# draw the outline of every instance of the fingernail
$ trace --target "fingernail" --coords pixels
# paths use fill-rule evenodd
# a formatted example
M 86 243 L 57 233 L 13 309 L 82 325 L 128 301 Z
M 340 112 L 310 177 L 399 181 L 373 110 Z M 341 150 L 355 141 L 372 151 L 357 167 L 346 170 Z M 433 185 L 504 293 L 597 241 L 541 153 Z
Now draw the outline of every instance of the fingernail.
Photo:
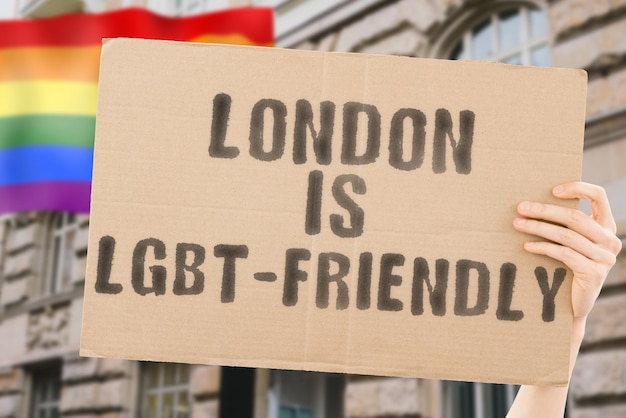
M 530 210 L 530 203 L 526 202 L 523 202 L 519 204 L 519 210 L 525 212 L 526 212 Z
M 525 242 L 524 245 L 525 248 L 533 248 L 537 245 L 535 244 L 537 243 L 533 242 L 528 241 L 530 242 Z
M 564 189 L 561 185 L 559 185 L 553 189 L 554 194 L 556 194 L 558 195 L 563 193 Z
M 520 225 L 520 226 L 525 224 L 526 223 L 526 219 L 522 218 L 516 218 L 514 222 L 516 223 L 514 224 Z

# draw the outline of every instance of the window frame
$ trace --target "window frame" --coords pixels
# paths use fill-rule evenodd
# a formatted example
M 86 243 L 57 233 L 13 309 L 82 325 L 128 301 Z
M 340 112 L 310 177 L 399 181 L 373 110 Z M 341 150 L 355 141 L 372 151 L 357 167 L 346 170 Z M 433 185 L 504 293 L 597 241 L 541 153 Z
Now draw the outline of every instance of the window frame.
M 142 418 L 147 417 L 147 408 L 149 396 L 156 396 L 158 401 L 157 418 L 163 418 L 163 399 L 165 395 L 173 394 L 174 398 L 174 408 L 178 407 L 178 399 L 181 392 L 187 392 L 188 417 L 192 417 L 192 400 L 190 392 L 190 387 L 191 365 L 184 363 L 146 362 L 139 363 L 139 385 L 137 409 L 137 417 Z M 164 379 L 165 373 L 165 368 L 169 365 L 176 365 L 176 373 L 175 384 L 165 385 Z M 148 389 L 146 383 L 147 370 L 150 367 L 157 367 L 157 386 Z M 181 366 L 188 367 L 188 377 L 186 381 L 180 381 Z
M 40 418 L 39 411 L 43 408 L 45 412 L 43 416 L 46 418 L 60 417 L 60 406 L 62 387 L 61 363 L 55 363 L 34 367 L 29 372 L 28 412 L 28 417 Z M 56 399 L 45 399 L 42 403 L 39 399 L 38 393 L 44 392 L 43 398 L 47 398 L 51 387 L 56 396 L 52 396 Z M 55 390 L 53 386 L 57 386 Z
M 467 7 L 461 11 L 447 22 L 439 27 L 439 31 L 435 31 L 432 36 L 431 46 L 426 54 L 429 58 L 449 59 L 458 43 L 463 40 L 465 36 L 471 36 L 473 30 L 479 25 L 487 19 L 492 19 L 500 13 L 514 9 L 539 10 L 548 18 L 548 13 L 546 1 L 536 0 L 494 0 Z M 554 40 L 548 20 L 548 28 L 547 32 L 537 44 L 541 45 L 544 43 L 551 52 Z M 469 58 L 462 58 L 466 60 Z
M 505 409 L 504 414 L 510 408 L 520 387 L 516 385 L 494 384 L 477 382 L 441 381 L 443 397 L 441 398 L 443 415 L 450 418 L 499 418 L 498 412 L 501 407 Z M 455 404 L 455 393 L 461 393 L 458 391 L 465 391 L 469 398 L 465 398 L 471 411 L 463 410 L 464 405 L 459 405 Z M 486 392 L 486 388 L 498 388 L 498 391 L 504 395 L 504 398 Z M 498 405 L 497 400 L 503 401 Z M 490 411 L 489 415 L 486 411 Z
M 272 369 L 268 372 L 267 401 L 265 410 L 268 417 L 279 417 L 281 408 L 289 408 L 296 411 L 296 417 L 309 411 L 312 418 L 325 417 L 334 417 L 343 416 L 344 406 L 344 399 L 335 398 L 331 393 L 337 393 L 341 387 L 340 393 L 343 393 L 347 384 L 345 375 L 341 374 L 294 370 Z M 300 396 L 293 397 L 294 392 L 298 392 Z
M 43 250 L 45 254 L 43 258 L 43 272 L 42 283 L 38 286 L 37 295 L 41 297 L 46 297 L 69 292 L 73 289 L 72 279 L 72 267 L 76 260 L 76 256 L 74 247 L 67 248 L 68 233 L 74 233 L 72 240 L 77 238 L 80 227 L 80 222 L 77 214 L 66 212 L 50 212 L 47 217 L 45 222 L 46 228 Z M 64 269 L 68 269 L 69 278 L 67 283 L 64 287 L 62 278 L 64 273 Z M 59 249 L 57 254 L 55 246 L 57 237 L 59 240 Z
M 7 215 L 0 215 L 0 300 L 1 300 L 4 282 L 4 275 L 5 277 L 4 268 L 5 262 L 7 258 L 7 250 L 6 246 L 9 229 L 11 226 L 11 218 Z M 4 312 L 4 305 L 0 304 L 0 319 Z
M 284 404 L 280 403 L 278 411 L 279 411 L 278 416 L 280 418 L 282 413 L 283 409 L 288 409 L 292 410 L 295 414 L 295 418 L 301 418 L 305 416 L 310 417 L 314 417 L 314 412 L 312 408 L 305 406 L 294 404 Z M 302 415 L 306 413 L 307 415 Z
M 502 6 L 491 11 L 487 16 L 483 15 L 471 20 L 472 24 L 468 25 L 462 36 L 457 37 L 455 42 L 450 45 L 446 57 L 450 58 L 456 48 L 461 44 L 464 52 L 463 60 L 473 60 L 473 45 L 475 29 L 485 22 L 488 22 L 493 31 L 491 35 L 491 47 L 494 52 L 483 60 L 497 62 L 504 62 L 519 55 L 521 58 L 521 65 L 532 65 L 532 60 L 531 51 L 544 46 L 549 48 L 550 43 L 549 30 L 543 35 L 535 38 L 531 38 L 530 13 L 533 10 L 539 10 L 547 17 L 546 13 L 543 9 L 529 5 L 519 4 L 507 7 Z M 501 21 L 500 14 L 509 11 L 515 11 L 520 18 L 520 41 L 517 45 L 501 51 L 502 38 L 498 30 Z

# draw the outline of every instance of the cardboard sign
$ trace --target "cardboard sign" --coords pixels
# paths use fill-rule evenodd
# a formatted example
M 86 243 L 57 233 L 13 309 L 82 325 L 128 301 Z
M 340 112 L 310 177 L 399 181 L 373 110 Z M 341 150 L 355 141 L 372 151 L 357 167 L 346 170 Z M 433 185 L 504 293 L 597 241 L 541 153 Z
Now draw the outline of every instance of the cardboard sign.
M 552 202 L 551 190 L 556 184 L 580 179 L 587 75 L 583 71 L 521 67 L 498 64 L 136 40 L 118 39 L 104 43 L 101 64 L 89 246 L 81 354 L 151 360 L 513 383 L 560 385 L 567 383 L 571 315 L 569 271 L 553 260 L 523 252 L 522 245 L 529 238 L 512 229 L 518 202 L 525 200 Z

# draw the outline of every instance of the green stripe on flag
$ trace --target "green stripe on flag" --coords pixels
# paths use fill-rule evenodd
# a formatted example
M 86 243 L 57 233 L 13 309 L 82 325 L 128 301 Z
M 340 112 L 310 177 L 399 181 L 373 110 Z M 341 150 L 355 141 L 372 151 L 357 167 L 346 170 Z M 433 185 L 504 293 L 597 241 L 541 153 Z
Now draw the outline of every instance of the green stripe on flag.
M 95 116 L 53 115 L 42 115 L 26 115 L 0 118 L 0 149 L 10 148 L 33 145 L 67 145 L 80 147 L 93 148 L 94 144 L 95 124 Z

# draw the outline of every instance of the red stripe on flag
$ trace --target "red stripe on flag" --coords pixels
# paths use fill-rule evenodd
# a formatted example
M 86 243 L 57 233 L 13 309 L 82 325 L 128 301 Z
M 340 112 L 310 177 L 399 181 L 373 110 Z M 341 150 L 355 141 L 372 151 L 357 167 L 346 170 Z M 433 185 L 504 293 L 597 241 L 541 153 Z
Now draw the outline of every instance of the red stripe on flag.
M 33 46 L 77 46 L 100 45 L 102 38 L 127 37 L 131 38 L 164 39 L 178 41 L 190 41 L 200 36 L 209 34 L 222 35 L 240 34 L 259 45 L 273 45 L 273 12 L 271 8 L 251 8 L 231 9 L 207 14 L 174 18 L 158 15 L 144 9 L 128 8 L 101 14 L 71 14 L 47 19 L 4 21 L 0 22 L 0 48 L 9 48 Z

